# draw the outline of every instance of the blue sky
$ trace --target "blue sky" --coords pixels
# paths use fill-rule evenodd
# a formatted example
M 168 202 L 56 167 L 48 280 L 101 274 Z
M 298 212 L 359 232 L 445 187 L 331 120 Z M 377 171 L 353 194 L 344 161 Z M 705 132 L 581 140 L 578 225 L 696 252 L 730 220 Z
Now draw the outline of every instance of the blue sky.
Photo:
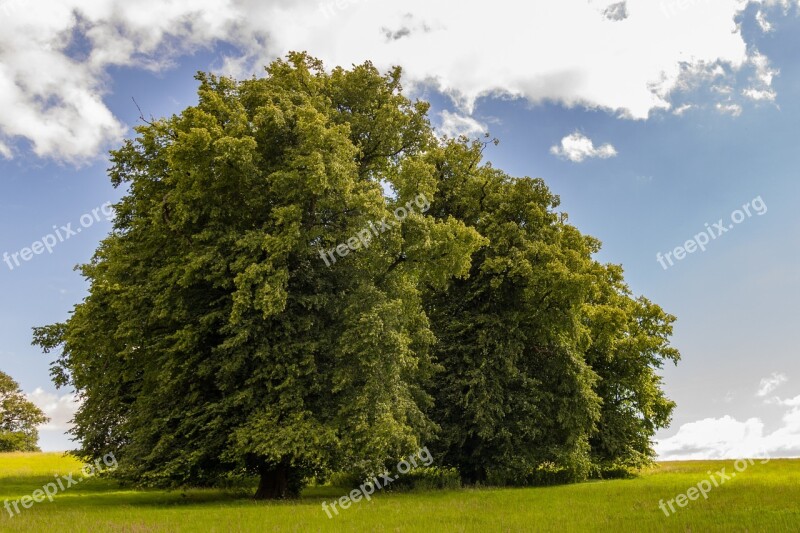
M 674 342 L 684 356 L 679 365 L 664 370 L 666 393 L 678 403 L 672 427 L 658 434 L 661 458 L 735 457 L 763 450 L 775 456 L 800 456 L 800 333 L 793 304 L 800 299 L 798 177 L 797 125 L 800 121 L 800 18 L 793 2 L 693 1 L 668 16 L 653 2 L 567 2 L 549 11 L 535 1 L 526 16 L 532 33 L 513 33 L 521 14 L 503 1 L 483 15 L 451 14 L 418 1 L 389 9 L 376 0 L 347 3 L 322 15 L 316 2 L 234 2 L 224 9 L 207 2 L 176 2 L 172 10 L 134 15 L 112 2 L 65 1 L 69 8 L 32 13 L 10 0 L 0 3 L 0 102 L 6 110 L 0 122 L 0 253 L 13 254 L 69 223 L 78 228 L 82 216 L 120 196 L 106 178 L 106 151 L 130 135 L 139 115 L 132 96 L 146 115 L 167 116 L 195 103 L 196 70 L 251 75 L 270 59 L 300 48 L 325 59 L 327 67 L 372 58 L 381 69 L 397 62 L 406 68 L 408 93 L 432 101 L 431 120 L 442 131 L 477 135 L 487 130 L 502 143 L 487 150 L 487 159 L 512 174 L 543 177 L 560 199 L 573 224 L 605 243 L 598 259 L 623 265 L 631 288 L 678 316 Z M 54 420 L 41 431 L 44 449 L 67 449 L 70 443 L 63 433 L 74 406 L 68 391 L 56 391 L 49 379 L 49 358 L 30 345 L 32 326 L 62 321 L 87 290 L 73 266 L 86 261 L 111 225 L 102 217 L 53 248 L 12 269 L 0 262 L 0 364 Z M 747 218 L 719 238 L 665 270 L 655 257 L 673 250 L 706 229 L 758 197 L 767 211 Z M 385 29 L 406 29 L 409 36 L 392 43 Z M 43 53 L 29 57 L 31 46 L 40 46 Z

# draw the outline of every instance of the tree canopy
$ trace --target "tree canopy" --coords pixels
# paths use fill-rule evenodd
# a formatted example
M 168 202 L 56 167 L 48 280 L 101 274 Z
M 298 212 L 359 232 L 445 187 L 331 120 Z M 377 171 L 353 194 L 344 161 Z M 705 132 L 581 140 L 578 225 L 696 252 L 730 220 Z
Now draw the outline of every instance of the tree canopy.
M 50 421 L 43 412 L 34 404 L 27 399 L 17 383 L 7 374 L 0 370 L 0 452 L 29 451 L 39 451 L 37 426 Z
M 591 256 L 600 249 L 600 243 L 566 223 L 566 215 L 555 211 L 560 202 L 540 179 L 514 178 L 488 165 L 480 166 L 481 144 L 450 143 L 437 163 L 441 179 L 431 216 L 454 217 L 480 233 L 490 243 L 474 254 L 469 277 L 456 280 L 444 291 L 432 291 L 425 303 L 438 341 L 433 353 L 446 371 L 435 376 L 433 419 L 442 426 L 441 452 L 469 480 L 503 484 L 566 481 L 647 464 L 654 456 L 650 440 L 656 428 L 667 426 L 674 404 L 664 397 L 656 370 L 667 360 L 678 361 L 679 353 L 668 344 L 674 318 L 644 298 L 633 298 L 623 280 L 621 267 L 597 263 Z
M 534 483 L 549 475 L 569 480 L 581 479 L 608 466 L 640 466 L 652 458 L 651 435 L 668 422 L 674 404 L 664 397 L 656 371 L 664 361 L 679 359 L 668 340 L 674 318 L 643 298 L 632 298 L 618 266 L 600 264 L 591 258 L 601 244 L 570 226 L 542 179 L 510 177 L 483 160 L 484 142 L 437 137 L 427 118 L 429 104 L 403 96 L 399 67 L 382 75 L 371 63 L 329 71 L 307 54 L 295 53 L 268 66 L 266 77 L 241 81 L 199 73 L 199 103 L 178 115 L 137 126 L 137 136 L 112 153 L 111 181 L 126 192 L 116 208 L 115 228 L 81 270 L 91 287 L 66 322 L 34 329 L 34 343 L 59 354 L 51 370 L 58 386 L 74 388 L 83 399 L 73 431 L 86 457 L 115 452 L 121 477 L 146 485 L 212 485 L 234 476 L 259 475 L 258 498 L 295 495 L 309 478 L 338 470 L 376 472 L 429 442 L 438 461 L 458 468 L 466 480 Z M 341 249 L 335 261 L 327 251 Z

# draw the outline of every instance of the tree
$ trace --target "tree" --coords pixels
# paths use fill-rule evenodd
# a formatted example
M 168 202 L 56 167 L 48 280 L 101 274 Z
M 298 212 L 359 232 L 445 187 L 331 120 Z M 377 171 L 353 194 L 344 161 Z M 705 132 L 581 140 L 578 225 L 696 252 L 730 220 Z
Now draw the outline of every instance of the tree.
M 38 425 L 48 422 L 49 420 L 39 408 L 27 399 L 17 383 L 7 374 L 0 371 L 0 452 L 25 451 L 41 451 L 38 447 Z
M 650 464 L 656 455 L 650 441 L 657 430 L 668 426 L 676 403 L 668 399 L 661 388 L 661 379 L 656 372 L 667 360 L 677 364 L 681 355 L 669 342 L 675 317 L 667 314 L 658 306 L 643 297 L 633 298 L 628 287 L 624 284 L 622 269 L 615 265 L 595 265 L 597 278 L 592 299 L 586 306 L 586 323 L 591 331 L 592 344 L 587 351 L 585 358 L 599 377 L 596 390 L 602 401 L 600 418 L 591 440 L 593 462 L 599 466 L 613 471 L 621 467 L 637 468 Z
M 470 275 L 425 299 L 437 343 L 433 354 L 446 371 L 435 376 L 433 420 L 443 428 L 436 451 L 457 467 L 468 481 L 498 484 L 524 484 L 579 480 L 613 468 L 643 466 L 654 456 L 651 440 L 655 430 L 668 424 L 674 404 L 665 398 L 655 371 L 666 360 L 678 361 L 678 352 L 668 344 L 673 318 L 645 299 L 633 300 L 617 266 L 599 264 L 591 258 L 600 248 L 599 242 L 566 223 L 566 215 L 555 212 L 559 201 L 540 179 L 514 178 L 482 162 L 483 142 L 468 144 L 463 140 L 451 142 L 434 163 L 439 173 L 439 193 L 429 213 L 439 219 L 455 218 L 485 237 L 489 243 L 474 255 Z
M 34 329 L 34 343 L 58 355 L 51 369 L 57 386 L 74 388 L 83 399 L 72 430 L 87 458 L 115 452 L 121 477 L 146 486 L 212 485 L 232 476 L 258 475 L 258 499 L 296 495 L 307 479 L 339 469 L 375 474 L 435 438 L 436 459 L 458 468 L 467 481 L 522 484 L 577 480 L 606 468 L 643 465 L 652 455 L 652 432 L 667 423 L 674 405 L 663 396 L 655 369 L 679 355 L 668 343 L 673 318 L 646 300 L 631 297 L 619 267 L 594 261 L 600 242 L 582 234 L 556 211 L 560 201 L 540 179 L 512 177 L 482 161 L 485 144 L 464 139 L 438 140 L 427 118 L 428 104 L 404 97 L 398 67 L 382 76 L 370 63 L 326 72 L 319 61 L 297 52 L 268 66 L 266 78 L 241 81 L 199 74 L 199 103 L 177 115 L 137 127 L 138 137 L 112 153 L 111 181 L 127 193 L 116 206 L 114 229 L 82 271 L 91 289 L 65 322 Z
M 382 471 L 385 464 L 416 450 L 436 429 L 425 413 L 431 401 L 426 387 L 436 368 L 429 353 L 433 338 L 421 303 L 425 287 L 444 288 L 455 277 L 468 274 L 471 255 L 484 240 L 457 220 L 437 220 L 421 212 L 436 193 L 434 169 L 426 160 L 426 153 L 438 149 L 425 114 L 429 106 L 402 97 L 399 68 L 382 77 L 371 64 L 326 73 L 319 62 L 299 53 L 269 66 L 266 78 L 240 82 L 199 74 L 199 103 L 178 116 L 137 127 L 139 137 L 112 153 L 112 183 L 127 186 L 127 194 L 116 206 L 114 230 L 82 270 L 91 290 L 65 323 L 35 329 L 35 344 L 61 352 L 52 369 L 57 385 L 74 387 L 85 400 L 76 414 L 74 433 L 81 443 L 80 454 L 91 458 L 114 450 L 124 477 L 146 485 L 213 484 L 232 474 L 258 474 L 257 498 L 278 498 L 296 494 L 307 477 L 358 464 L 363 471 Z M 355 238 L 384 219 L 395 225 L 345 257 L 323 259 L 328 251 Z M 383 180 L 391 180 L 395 193 L 384 195 Z M 404 207 L 411 212 L 400 222 L 396 210 Z

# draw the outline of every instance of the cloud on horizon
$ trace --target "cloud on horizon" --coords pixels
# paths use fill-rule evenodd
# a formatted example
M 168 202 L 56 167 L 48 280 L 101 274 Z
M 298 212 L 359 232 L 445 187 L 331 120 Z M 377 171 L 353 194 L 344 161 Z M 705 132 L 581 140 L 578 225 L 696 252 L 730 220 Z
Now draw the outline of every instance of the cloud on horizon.
M 64 435 L 72 426 L 71 421 L 81 403 L 74 394 L 67 394 L 59 395 L 45 391 L 41 388 L 37 388 L 31 393 L 26 393 L 27 399 L 39 407 L 50 418 L 49 422 L 38 427 L 40 438 L 39 446 L 45 451 L 64 451 L 73 446 L 69 444 L 70 439 Z
M 683 424 L 674 436 L 656 441 L 655 448 L 660 461 L 676 460 L 732 459 L 757 457 L 784 458 L 800 458 L 800 395 L 788 399 L 768 398 L 763 400 L 764 404 L 776 405 L 784 408 L 779 428 L 769 433 L 765 431 L 765 424 L 761 419 L 755 417 L 740 421 L 729 415 L 718 418 L 708 418 L 694 422 Z M 775 373 L 770 377 L 761 379 L 756 396 L 764 398 L 787 380 L 786 375 Z

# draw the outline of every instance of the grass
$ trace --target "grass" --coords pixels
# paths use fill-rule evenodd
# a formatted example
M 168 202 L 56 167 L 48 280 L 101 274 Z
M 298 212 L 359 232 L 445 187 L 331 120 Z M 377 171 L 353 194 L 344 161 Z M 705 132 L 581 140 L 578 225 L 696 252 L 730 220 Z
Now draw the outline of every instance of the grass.
M 658 508 L 659 501 L 672 499 L 724 467 L 729 475 L 734 469 L 734 461 L 665 462 L 634 479 L 591 482 L 566 486 L 517 489 L 481 489 L 375 494 L 371 502 L 360 501 L 330 520 L 321 509 L 321 502 L 337 499 L 348 491 L 335 487 L 315 487 L 307 490 L 300 500 L 283 502 L 256 502 L 237 494 L 218 490 L 138 491 L 123 489 L 110 480 L 89 479 L 58 494 L 53 501 L 37 503 L 12 518 L 2 506 L 5 499 L 17 500 L 54 480 L 54 476 L 79 471 L 81 464 L 72 458 L 52 453 L 26 454 L 0 454 L 0 532 L 32 531 L 87 532 L 154 532 L 369 531 L 422 531 L 428 533 L 443 531 L 611 531 L 616 533 L 631 531 L 800 531 L 800 460 L 773 460 L 766 464 L 756 463 L 708 493 L 708 499 L 698 498 L 668 517 Z

